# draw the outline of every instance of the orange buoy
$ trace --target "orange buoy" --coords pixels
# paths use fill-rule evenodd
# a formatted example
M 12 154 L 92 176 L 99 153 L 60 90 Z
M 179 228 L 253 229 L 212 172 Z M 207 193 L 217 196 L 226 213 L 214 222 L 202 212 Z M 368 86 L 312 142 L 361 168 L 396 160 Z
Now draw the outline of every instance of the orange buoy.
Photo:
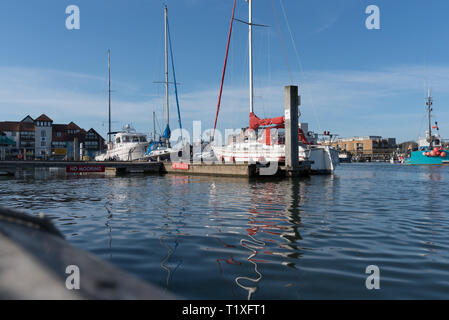
M 445 153 L 444 151 L 440 153 L 440 156 L 444 158 L 445 158 L 447 154 L 446 155 L 446 151 Z

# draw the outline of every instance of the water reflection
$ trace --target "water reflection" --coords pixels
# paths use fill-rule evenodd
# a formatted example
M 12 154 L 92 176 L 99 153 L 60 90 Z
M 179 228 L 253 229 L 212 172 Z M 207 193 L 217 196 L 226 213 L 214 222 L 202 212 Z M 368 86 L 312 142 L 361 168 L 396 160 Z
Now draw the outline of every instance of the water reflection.
M 247 299 L 250 300 L 258 290 L 259 285 L 263 278 L 263 275 L 259 268 L 259 264 L 269 264 L 278 263 L 281 265 L 295 268 L 295 263 L 291 260 L 298 260 L 301 256 L 297 242 L 301 240 L 299 229 L 301 222 L 301 206 L 305 198 L 307 185 L 305 181 L 296 179 L 287 184 L 284 182 L 269 182 L 262 185 L 256 183 L 251 187 L 250 204 L 250 208 L 248 211 L 248 221 L 246 230 L 247 236 L 240 240 L 240 246 L 251 254 L 245 259 L 253 266 L 253 274 L 240 275 L 235 278 L 235 283 L 247 292 Z
M 241 246 L 247 249 L 251 252 L 250 256 L 246 259 L 251 263 L 252 263 L 254 267 L 254 271 L 258 276 L 255 278 L 251 278 L 247 276 L 240 276 L 235 279 L 236 284 L 240 287 L 248 292 L 248 300 L 251 300 L 253 294 L 257 291 L 258 288 L 257 283 L 262 279 L 262 275 L 259 271 L 257 262 L 265 262 L 253 258 L 257 255 L 258 250 L 262 250 L 265 246 L 265 242 L 257 240 L 249 234 L 250 240 L 246 239 L 241 239 L 240 242 Z M 244 280 L 249 282 L 253 284 L 253 286 L 247 285 L 246 287 L 244 284 Z
M 177 203 L 173 206 L 170 202 L 174 199 L 189 192 L 188 185 L 189 181 L 189 177 L 185 176 L 172 176 L 169 177 L 172 188 L 170 192 L 165 199 L 165 205 L 163 217 L 164 223 L 162 228 L 163 232 L 160 236 L 159 239 L 160 244 L 167 252 L 160 264 L 161 268 L 166 272 L 166 276 L 164 286 L 165 290 L 169 289 L 175 273 L 181 266 L 184 260 L 175 258 L 176 252 L 180 244 L 182 237 L 188 235 L 181 230 L 185 225 L 186 211 L 184 206 Z
M 415 167 L 374 164 L 340 166 L 336 175 L 325 177 L 315 176 L 305 180 L 250 181 L 235 178 L 136 175 L 123 177 L 79 176 L 58 176 L 45 171 L 25 173 L 20 177 L 0 179 L 0 205 L 29 210 L 33 213 L 44 212 L 50 215 L 68 240 L 77 247 L 89 250 L 144 279 L 188 299 L 217 299 L 372 298 L 374 294 L 364 289 L 363 271 L 368 264 L 380 264 L 384 272 L 383 289 L 374 297 L 389 298 L 448 298 L 449 283 L 442 281 L 449 267 L 449 239 L 447 235 L 449 220 L 446 210 L 449 204 L 449 174 L 446 167 Z M 422 290 L 410 290 L 419 286 Z

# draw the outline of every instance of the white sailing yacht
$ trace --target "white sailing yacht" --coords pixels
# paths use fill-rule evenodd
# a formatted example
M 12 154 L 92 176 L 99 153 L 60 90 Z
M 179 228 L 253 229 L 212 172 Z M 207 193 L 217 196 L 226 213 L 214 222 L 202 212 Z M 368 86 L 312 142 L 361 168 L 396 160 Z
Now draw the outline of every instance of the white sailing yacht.
M 166 127 L 160 141 L 155 141 L 150 144 L 145 155 L 145 159 L 160 161 L 161 160 L 168 160 L 171 154 L 178 152 L 181 148 L 177 148 L 178 145 L 173 148 L 170 144 L 170 140 L 171 134 L 169 122 L 169 71 L 169 54 L 168 49 L 170 44 L 171 61 L 172 63 L 173 80 L 178 111 L 178 120 L 180 129 L 182 129 L 178 98 L 177 87 L 173 57 L 170 32 L 168 22 L 168 10 L 166 5 L 164 9 L 165 45 L 165 82 L 166 104 Z
M 130 161 L 139 160 L 143 158 L 148 147 L 148 143 L 145 134 L 139 133 L 128 124 L 120 132 L 111 132 L 111 83 L 110 60 L 110 50 L 108 50 L 108 84 L 109 106 L 109 127 L 107 148 L 106 152 L 95 157 L 95 161 Z M 112 139 L 113 134 L 114 138 Z
M 250 112 L 249 129 L 243 132 L 241 136 L 233 137 L 233 142 L 224 146 L 211 146 L 218 160 L 229 162 L 243 162 L 260 163 L 277 161 L 281 162 L 285 161 L 285 144 L 283 144 L 284 136 L 278 131 L 284 127 L 285 117 L 272 118 L 268 119 L 259 119 L 254 113 L 253 70 L 253 56 L 252 29 L 253 25 L 252 18 L 252 0 L 247 0 L 249 7 L 249 76 Z M 338 152 L 334 148 L 311 143 L 306 137 L 307 132 L 303 132 L 302 128 L 298 128 L 300 139 L 300 143 L 298 152 L 300 160 L 310 160 L 313 162 L 311 168 L 314 173 L 325 174 L 332 173 L 339 163 Z M 256 137 L 258 131 L 261 126 L 264 131 L 262 137 Z M 275 129 L 273 135 L 270 129 Z M 231 25 L 230 35 L 232 30 L 232 23 Z

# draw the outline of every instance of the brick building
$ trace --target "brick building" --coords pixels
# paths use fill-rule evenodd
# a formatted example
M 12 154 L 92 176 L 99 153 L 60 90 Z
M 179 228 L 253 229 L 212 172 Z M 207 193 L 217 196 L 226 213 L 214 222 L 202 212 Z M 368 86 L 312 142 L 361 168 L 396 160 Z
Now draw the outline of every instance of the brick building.
M 379 136 L 362 136 L 364 137 L 341 138 L 334 141 L 330 142 L 330 145 L 340 151 L 345 151 L 351 154 L 352 157 L 356 159 L 372 161 L 373 160 L 387 160 L 391 158 L 392 153 L 396 151 L 397 147 L 396 140 L 395 138 L 383 138 Z
M 98 153 L 103 152 L 105 140 L 93 129 L 86 131 L 73 122 L 66 124 L 54 124 L 52 119 L 44 114 L 34 119 L 29 115 L 19 122 L 14 122 L 10 121 L 0 122 L 0 131 L 3 131 L 6 137 L 12 140 L 14 144 L 8 147 L 5 151 L 5 157 L 11 159 L 53 159 L 57 160 L 70 159 L 78 159 L 80 155 L 92 158 Z

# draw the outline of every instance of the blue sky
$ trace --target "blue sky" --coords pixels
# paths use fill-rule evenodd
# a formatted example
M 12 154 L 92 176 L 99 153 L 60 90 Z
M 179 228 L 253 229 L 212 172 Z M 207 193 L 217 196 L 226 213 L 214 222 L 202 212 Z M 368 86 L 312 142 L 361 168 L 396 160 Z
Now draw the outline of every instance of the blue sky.
M 152 129 L 152 112 L 156 111 L 161 129 L 164 117 L 163 86 L 153 82 L 163 80 L 163 2 L 168 6 L 184 126 L 190 130 L 193 120 L 201 120 L 203 129 L 210 128 L 213 124 L 233 0 L 39 0 L 5 0 L 0 3 L 0 96 L 1 120 L 19 120 L 28 114 L 35 117 L 44 112 L 58 123 L 74 121 L 86 129 L 93 127 L 103 134 L 107 131 L 107 48 L 112 50 L 113 109 L 114 130 L 131 122 L 139 131 L 148 132 Z M 449 102 L 448 24 L 446 20 L 449 2 L 444 0 L 368 0 L 253 0 L 255 23 L 266 24 L 270 28 L 257 28 L 254 34 L 255 60 L 255 111 L 261 117 L 282 115 L 283 86 L 291 83 L 289 70 L 294 84 L 299 84 L 302 97 L 302 119 L 315 131 L 331 131 L 345 137 L 356 135 L 377 135 L 395 137 L 400 141 L 415 139 L 424 129 L 426 87 L 432 87 L 435 100 L 435 115 L 444 137 L 449 137 L 449 113 L 446 106 Z M 236 22 L 231 45 L 228 69 L 218 128 L 238 128 L 248 124 L 248 95 L 247 26 Z M 65 8 L 72 4 L 79 6 L 81 13 L 81 29 L 70 31 L 65 28 Z M 365 8 L 372 3 L 380 8 L 381 30 L 365 29 Z M 237 0 L 236 18 L 247 19 L 247 3 L 243 0 Z M 287 54 L 288 70 L 273 10 L 274 2 Z M 299 57 L 299 62 L 287 28 L 281 4 L 285 10 Z M 171 127 L 176 128 L 175 107 L 172 98 Z

